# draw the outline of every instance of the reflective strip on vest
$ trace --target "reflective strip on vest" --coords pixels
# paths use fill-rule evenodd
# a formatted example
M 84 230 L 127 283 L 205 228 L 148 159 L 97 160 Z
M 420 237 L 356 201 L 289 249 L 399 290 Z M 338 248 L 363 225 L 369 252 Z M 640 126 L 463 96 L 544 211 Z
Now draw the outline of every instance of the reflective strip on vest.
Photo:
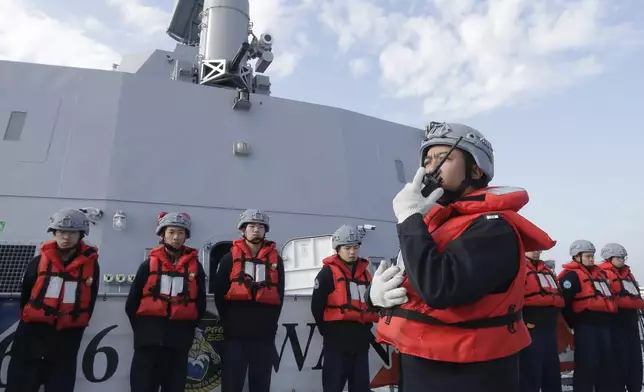
M 76 301 L 76 293 L 78 282 L 76 281 L 66 281 L 62 278 L 57 276 L 51 276 L 49 282 L 45 295 L 45 298 L 58 299 L 61 297 L 61 290 L 63 295 L 62 298 L 62 304 L 74 304 Z
M 621 282 L 624 289 L 626 291 L 631 295 L 636 296 L 640 296 L 639 290 L 637 288 L 633 282 L 628 280 L 622 280 Z
M 257 259 L 258 263 L 251 261 L 245 261 L 244 266 L 244 273 L 253 279 L 253 281 L 257 283 L 263 283 L 266 279 L 266 265 L 261 262 L 262 261 Z
M 557 284 L 552 276 L 548 274 L 538 273 L 537 274 L 541 288 L 547 289 L 549 288 L 551 289 L 558 290 L 558 288 Z
M 177 276 L 173 277 L 162 273 L 160 281 L 160 294 L 175 297 L 184 292 L 184 280 L 185 280 L 183 276 Z
M 601 281 L 593 280 L 594 285 L 596 290 L 604 297 L 610 297 L 613 295 L 612 294 L 608 286 L 605 281 Z
M 353 300 L 357 300 L 361 302 L 362 303 L 366 303 L 365 297 L 367 286 L 363 285 L 358 285 L 358 284 L 354 282 L 350 282 L 349 284 L 350 294 L 350 299 Z

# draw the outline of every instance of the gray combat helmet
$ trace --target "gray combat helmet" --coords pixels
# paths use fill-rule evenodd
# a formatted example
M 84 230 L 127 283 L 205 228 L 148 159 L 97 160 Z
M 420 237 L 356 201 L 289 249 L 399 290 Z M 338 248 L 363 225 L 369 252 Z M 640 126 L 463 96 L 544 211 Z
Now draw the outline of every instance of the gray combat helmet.
M 186 230 L 186 238 L 190 238 L 191 222 L 191 217 L 186 213 L 182 213 L 171 212 L 169 213 L 160 213 L 157 221 L 156 234 L 160 236 L 163 229 L 170 226 L 182 228 Z
M 256 209 L 247 209 L 240 215 L 238 225 L 237 227 L 240 231 L 245 224 L 252 223 L 262 224 L 266 227 L 266 232 L 269 232 L 270 228 L 270 224 L 269 223 L 270 219 L 268 215 L 260 210 Z
M 601 256 L 603 260 L 608 260 L 612 257 L 627 258 L 627 252 L 625 248 L 621 245 L 616 243 L 607 243 L 601 250 Z
M 571 244 L 569 254 L 570 252 L 570 256 L 574 257 L 583 252 L 590 252 L 594 254 L 596 250 L 594 246 L 590 241 L 584 240 L 576 240 Z
M 453 146 L 462 135 L 463 138 L 456 147 L 471 154 L 477 164 L 489 180 L 492 180 L 494 176 L 494 157 L 492 145 L 479 131 L 466 125 L 455 123 L 449 123 L 431 122 L 427 128 L 425 134 L 425 138 L 421 145 L 421 156 L 420 165 L 422 166 L 428 149 L 432 146 L 437 145 L 442 145 Z
M 359 232 L 356 227 L 346 225 L 342 225 L 341 227 L 336 230 L 332 236 L 332 247 L 337 250 L 338 246 L 361 244 L 361 237 Z
M 76 209 L 61 209 L 53 214 L 50 218 L 47 232 L 52 232 L 56 230 L 76 231 L 80 231 L 86 236 L 88 236 L 90 231 L 90 225 L 89 220 L 85 214 Z

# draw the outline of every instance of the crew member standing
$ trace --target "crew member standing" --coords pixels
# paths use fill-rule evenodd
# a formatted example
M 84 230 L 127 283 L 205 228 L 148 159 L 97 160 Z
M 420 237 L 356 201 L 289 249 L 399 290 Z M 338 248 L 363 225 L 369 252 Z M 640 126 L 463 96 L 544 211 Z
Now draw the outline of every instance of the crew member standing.
M 273 366 L 277 358 L 275 339 L 284 296 L 284 267 L 283 262 L 277 251 L 275 242 L 265 240 L 265 234 L 270 231 L 269 216 L 258 209 L 250 209 L 241 213 L 237 228 L 241 231 L 242 238 L 235 240 L 229 253 L 223 256 L 218 266 L 215 279 L 215 301 L 224 329 L 224 335 L 222 359 L 222 392 L 242 392 L 247 371 L 248 370 L 249 392 L 269 392 L 270 388 Z
M 642 388 L 643 371 L 642 354 L 642 348 L 639 330 L 639 310 L 644 309 L 644 301 L 641 296 L 638 284 L 631 272 L 629 266 L 625 264 L 627 257 L 627 250 L 619 244 L 609 243 L 602 248 L 601 256 L 604 261 L 599 267 L 606 273 L 610 281 L 610 287 L 618 308 L 618 313 L 614 316 L 612 326 L 613 358 L 617 361 L 616 390 L 623 391 L 625 387 L 628 392 L 640 392 Z
M 378 341 L 393 345 L 401 352 L 402 388 L 405 392 L 427 391 L 438 392 L 468 391 L 473 392 L 519 392 L 519 352 L 530 344 L 530 336 L 521 316 L 526 270 L 524 251 L 548 249 L 556 244 L 544 232 L 517 213 L 528 201 L 527 192 L 519 187 L 487 187 L 494 174 L 492 146 L 479 131 L 465 125 L 450 123 L 431 123 L 420 150 L 422 166 L 393 200 L 393 208 L 398 221 L 398 235 L 406 276 L 401 286 L 406 289 L 409 301 L 404 304 L 387 310 L 386 317 L 380 319 L 377 330 Z M 386 306 L 388 292 L 376 277 L 370 289 L 370 299 L 375 306 Z M 426 173 L 434 179 L 428 183 L 440 184 L 425 198 L 423 182 Z
M 366 303 L 365 294 L 367 286 L 372 282 L 369 270 L 370 261 L 359 257 L 361 238 L 359 231 L 355 227 L 343 225 L 332 235 L 332 245 L 336 253 L 324 259 L 322 267 L 315 280 L 311 303 L 311 311 L 319 331 L 323 338 L 323 356 L 322 383 L 324 392 L 342 392 L 348 380 L 348 392 L 370 392 L 369 362 L 368 355 L 373 336 L 371 330 L 373 323 L 378 321 L 378 315 L 374 309 L 369 309 Z
M 46 391 L 72 392 L 75 385 L 78 353 L 85 329 L 89 324 L 94 308 L 100 280 L 97 248 L 85 244 L 83 238 L 89 234 L 89 220 L 80 210 L 64 209 L 52 214 L 47 232 L 52 232 L 54 239 L 41 245 L 40 252 L 27 266 L 23 279 L 20 302 L 21 318 L 16 330 L 12 347 L 5 392 L 37 392 L 43 384 Z
M 557 320 L 564 305 L 564 299 L 553 272 L 540 258 L 541 251 L 526 252 L 526 272 L 523 317 L 525 323 L 530 333 L 532 344 L 520 352 L 520 383 L 522 392 L 561 392 L 562 388 L 557 336 Z
M 576 240 L 570 247 L 571 262 L 563 265 L 558 278 L 564 296 L 565 306 L 562 313 L 569 327 L 574 330 L 574 361 L 573 388 L 575 392 L 610 392 L 616 389 L 616 373 L 615 362 L 612 357 L 612 350 L 610 325 L 617 308 L 610 291 L 610 284 L 605 271 L 594 265 L 595 246 L 589 241 L 585 240 Z
M 191 217 L 185 213 L 160 213 L 157 223 L 156 234 L 161 237 L 160 245 L 150 251 L 149 258 L 140 265 L 126 301 L 126 309 L 134 334 L 134 354 L 132 360 L 130 374 L 131 392 L 156 391 L 161 387 L 161 392 L 184 392 L 187 374 L 188 354 L 193 342 L 196 327 L 206 311 L 206 297 L 205 272 L 198 258 L 198 251 L 184 245 L 191 233 Z

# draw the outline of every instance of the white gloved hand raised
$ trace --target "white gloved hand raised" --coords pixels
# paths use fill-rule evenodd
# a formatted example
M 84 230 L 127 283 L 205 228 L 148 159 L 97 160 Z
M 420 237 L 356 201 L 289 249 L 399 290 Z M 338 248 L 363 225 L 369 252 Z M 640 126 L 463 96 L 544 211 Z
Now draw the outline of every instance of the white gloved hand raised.
M 426 198 L 422 196 L 421 191 L 423 185 L 422 181 L 425 174 L 425 169 L 421 166 L 417 171 L 411 183 L 407 183 L 399 193 L 393 198 L 393 209 L 399 224 L 417 212 L 424 216 L 443 194 L 443 189 L 439 188 L 435 190 Z
M 402 304 L 408 301 L 407 292 L 406 288 L 398 286 L 403 282 L 404 278 L 402 271 L 396 266 L 389 266 L 385 260 L 382 260 L 373 277 L 369 293 L 372 304 L 377 307 L 388 308 Z

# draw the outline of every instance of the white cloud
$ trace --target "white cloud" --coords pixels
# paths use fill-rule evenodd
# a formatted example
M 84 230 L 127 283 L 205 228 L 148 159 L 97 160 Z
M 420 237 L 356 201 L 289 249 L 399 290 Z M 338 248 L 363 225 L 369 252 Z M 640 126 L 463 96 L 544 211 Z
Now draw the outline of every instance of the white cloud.
M 308 27 L 306 17 L 312 11 L 315 4 L 314 0 L 250 0 L 250 16 L 255 34 L 270 33 L 274 36 L 274 42 L 273 51 L 275 55 L 275 59 L 266 74 L 279 77 L 288 75 L 292 73 L 301 59 L 306 55 L 314 52 L 310 44 L 307 32 Z M 125 22 L 133 27 L 147 39 L 164 33 L 170 21 L 172 9 L 168 12 L 152 5 L 152 0 L 107 0 L 108 4 L 118 9 Z
M 88 16 L 82 20 L 82 24 L 85 29 L 89 31 L 93 31 L 101 33 L 104 33 L 108 31 L 108 28 L 100 21 L 96 18 L 92 16 Z
M 93 29 L 99 26 L 88 19 L 89 24 L 84 27 L 73 26 L 51 17 L 40 11 L 27 0 L 0 0 L 0 59 L 31 62 L 46 64 L 103 69 L 110 69 L 113 63 L 120 62 L 120 55 L 111 48 L 92 39 L 87 34 L 88 30 Z
M 598 0 L 563 1 L 559 0 L 491 0 L 484 2 L 473 0 L 433 0 L 434 12 L 407 16 L 397 13 L 388 13 L 368 0 L 333 0 L 323 5 L 319 20 L 337 35 L 340 51 L 365 50 L 378 55 L 382 85 L 387 94 L 396 98 L 413 98 L 422 100 L 424 113 L 451 118 L 461 118 L 509 104 L 523 97 L 543 93 L 575 83 L 584 78 L 602 72 L 602 52 L 625 42 L 632 42 L 633 32 L 629 25 L 607 22 L 608 3 Z
M 138 0 L 107 0 L 107 4 L 118 9 L 125 22 L 137 29 L 137 33 L 141 34 L 146 38 L 152 37 L 156 35 L 164 33 L 170 21 L 171 13 L 153 6 L 143 4 Z
M 628 26 L 609 24 L 605 19 L 607 3 L 600 0 L 487 0 L 409 0 L 399 13 L 386 10 L 378 5 L 400 6 L 398 0 L 248 0 L 255 34 L 268 33 L 273 34 L 275 59 L 267 73 L 275 78 L 291 74 L 305 57 L 317 54 L 323 40 L 316 19 L 336 34 L 339 52 L 350 58 L 347 64 L 354 76 L 378 72 L 385 96 L 403 99 L 412 98 L 421 103 L 426 113 L 463 117 L 508 104 L 525 95 L 538 94 L 575 83 L 582 78 L 602 72 L 604 55 L 601 50 L 632 41 Z M 105 0 L 120 16 L 127 29 L 118 29 L 118 21 L 106 23 L 103 19 L 88 15 L 70 15 L 57 19 L 40 11 L 30 0 L 0 0 L 0 58 L 13 60 L 109 69 L 112 63 L 120 61 L 120 54 L 93 38 L 119 42 L 119 50 L 129 52 L 172 44 L 165 34 L 172 12 L 155 6 L 153 0 Z
M 117 10 L 123 22 L 129 27 L 124 30 L 109 30 L 102 21 L 93 16 L 70 15 L 66 20 L 59 20 L 44 13 L 28 0 L 0 0 L 0 59 L 104 69 L 110 69 L 112 64 L 121 62 L 121 55 L 111 48 L 90 37 L 97 36 L 105 38 L 117 36 L 135 38 L 138 43 L 128 46 L 132 48 L 162 43 L 165 36 L 165 31 L 170 21 L 172 10 L 166 10 L 153 6 L 149 0 L 106 0 L 106 4 Z M 279 77 L 291 74 L 305 55 L 316 53 L 315 47 L 311 45 L 308 33 L 307 16 L 309 20 L 315 4 L 313 0 L 251 0 L 251 17 L 256 35 L 267 32 L 274 35 L 274 47 L 275 59 L 267 73 Z
M 319 16 L 320 21 L 338 35 L 338 44 L 341 52 L 346 52 L 353 46 L 357 44 L 361 46 L 365 45 L 380 46 L 386 44 L 391 38 L 391 33 L 395 31 L 395 22 L 404 22 L 405 16 L 399 13 L 390 13 L 366 0 L 334 0 L 325 2 L 322 6 Z
M 358 59 L 353 59 L 349 61 L 349 67 L 351 72 L 355 77 L 359 77 L 364 75 L 369 72 L 370 68 L 370 63 L 368 59 L 364 58 L 356 58 Z
M 253 30 L 255 34 L 270 33 L 274 38 L 273 51 L 275 59 L 266 73 L 278 77 L 286 76 L 292 73 L 302 59 L 308 54 L 317 53 L 313 45 L 311 45 L 309 37 L 310 27 L 309 21 L 316 4 L 315 0 L 250 0 L 250 17 L 253 24 Z

